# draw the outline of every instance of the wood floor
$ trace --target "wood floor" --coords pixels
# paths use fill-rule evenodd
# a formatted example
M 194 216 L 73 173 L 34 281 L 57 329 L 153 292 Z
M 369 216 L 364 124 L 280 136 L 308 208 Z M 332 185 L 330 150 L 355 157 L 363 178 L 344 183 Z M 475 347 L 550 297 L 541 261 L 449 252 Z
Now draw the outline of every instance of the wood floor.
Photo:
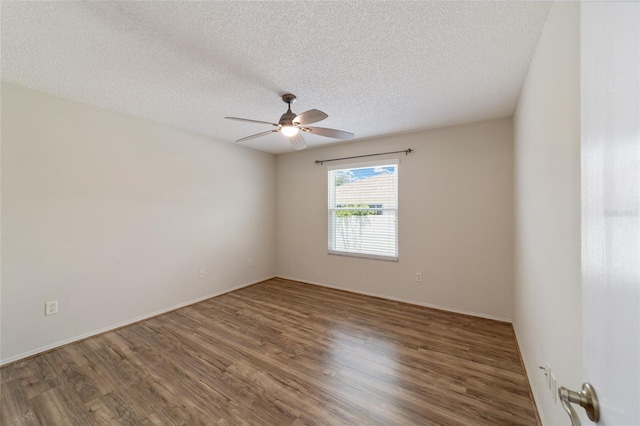
M 273 279 L 25 360 L 0 369 L 2 380 L 0 393 L 1 425 L 91 425 L 96 424 L 225 425 L 537 425 L 528 386 L 514 341 L 512 327 L 508 324 L 343 292 L 281 279 Z

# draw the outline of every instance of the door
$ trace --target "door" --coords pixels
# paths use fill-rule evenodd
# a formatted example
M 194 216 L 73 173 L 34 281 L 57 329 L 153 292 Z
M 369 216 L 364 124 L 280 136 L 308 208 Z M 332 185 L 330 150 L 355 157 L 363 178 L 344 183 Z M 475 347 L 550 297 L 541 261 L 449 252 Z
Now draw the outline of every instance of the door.
M 640 4 L 636 2 L 582 2 L 581 7 L 581 112 L 582 188 L 582 250 L 583 364 L 585 381 L 593 384 L 599 399 L 601 411 L 599 425 L 640 425 L 640 229 L 639 225 L 640 175 L 640 108 Z M 585 426 L 589 421 L 581 408 L 576 407 Z

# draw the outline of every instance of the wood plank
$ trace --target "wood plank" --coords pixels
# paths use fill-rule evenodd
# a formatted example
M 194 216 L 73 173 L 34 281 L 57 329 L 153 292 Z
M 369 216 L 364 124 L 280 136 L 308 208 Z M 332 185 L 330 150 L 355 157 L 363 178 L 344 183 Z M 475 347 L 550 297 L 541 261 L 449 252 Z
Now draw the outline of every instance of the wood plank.
M 14 425 L 120 424 L 197 425 L 318 425 L 347 424 L 378 425 L 534 425 L 538 423 L 511 324 L 463 315 L 276 278 L 36 356 L 0 369 L 0 423 Z

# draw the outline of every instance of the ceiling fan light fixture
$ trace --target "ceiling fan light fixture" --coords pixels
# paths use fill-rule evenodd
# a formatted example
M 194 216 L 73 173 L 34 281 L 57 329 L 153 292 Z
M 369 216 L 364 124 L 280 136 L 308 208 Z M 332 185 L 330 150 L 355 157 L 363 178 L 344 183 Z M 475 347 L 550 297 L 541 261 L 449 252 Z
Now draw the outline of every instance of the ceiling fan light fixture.
M 290 137 L 294 136 L 299 133 L 299 128 L 295 126 L 282 126 L 281 129 L 281 131 L 285 136 Z

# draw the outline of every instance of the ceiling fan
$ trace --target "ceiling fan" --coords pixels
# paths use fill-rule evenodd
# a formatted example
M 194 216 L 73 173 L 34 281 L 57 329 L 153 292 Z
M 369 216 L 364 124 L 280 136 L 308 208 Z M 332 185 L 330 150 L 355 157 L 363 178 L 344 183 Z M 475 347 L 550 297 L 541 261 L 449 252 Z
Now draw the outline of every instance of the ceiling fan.
M 318 127 L 310 127 L 306 125 L 318 122 L 327 118 L 327 114 L 316 109 L 312 109 L 297 115 L 291 111 L 291 104 L 296 101 L 296 96 L 292 94 L 285 94 L 281 96 L 283 101 L 288 104 L 288 110 L 281 117 L 278 124 L 269 122 L 233 117 L 225 117 L 226 119 L 271 125 L 277 128 L 275 129 L 259 133 L 236 140 L 236 142 L 241 142 L 279 132 L 287 136 L 294 149 L 299 150 L 306 148 L 306 143 L 301 133 L 302 132 L 333 138 L 348 140 L 353 138 L 354 134 L 349 132 L 333 129 Z

